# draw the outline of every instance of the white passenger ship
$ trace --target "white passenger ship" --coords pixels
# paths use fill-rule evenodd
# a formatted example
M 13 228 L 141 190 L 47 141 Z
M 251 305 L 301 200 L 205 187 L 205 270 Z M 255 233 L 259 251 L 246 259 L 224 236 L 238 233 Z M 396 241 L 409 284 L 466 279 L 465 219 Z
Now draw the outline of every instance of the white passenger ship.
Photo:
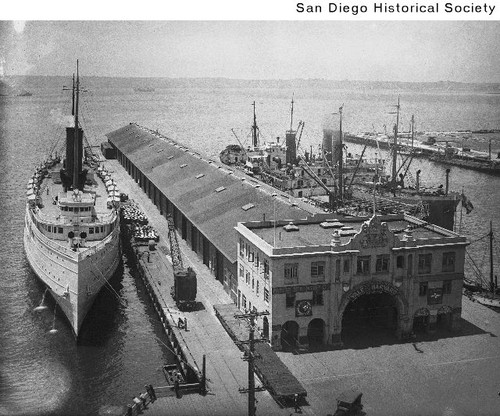
M 78 122 L 78 109 L 80 86 L 77 62 L 77 76 L 73 83 L 73 104 L 74 126 L 66 128 L 66 154 L 64 160 L 60 157 L 52 157 L 38 168 L 28 183 L 24 238 L 24 245 L 27 258 L 33 270 L 46 285 L 71 324 L 74 333 L 77 338 L 82 324 L 98 293 L 117 269 L 120 262 L 120 230 L 119 217 L 117 209 L 119 199 L 117 186 L 97 160 L 83 153 L 83 131 Z

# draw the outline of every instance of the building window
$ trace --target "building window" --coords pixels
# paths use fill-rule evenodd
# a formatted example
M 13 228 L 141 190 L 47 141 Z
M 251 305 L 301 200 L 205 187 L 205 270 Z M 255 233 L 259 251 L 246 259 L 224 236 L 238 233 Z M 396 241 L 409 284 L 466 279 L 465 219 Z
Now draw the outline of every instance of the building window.
M 289 292 L 291 293 L 286 293 L 286 308 L 293 308 L 295 305 L 295 293 Z
M 248 261 L 250 262 L 254 262 L 254 253 L 250 251 L 249 250 L 248 257 Z
M 269 261 L 266 259 L 264 259 L 264 277 L 265 279 L 269 279 Z
M 389 255 L 378 255 L 376 259 L 376 272 L 385 272 L 389 271 L 389 265 L 390 259 Z
M 240 265 L 239 270 L 239 276 L 242 280 L 244 277 L 244 270 L 243 266 Z
M 445 252 L 444 254 L 443 252 L 442 265 L 442 271 L 445 272 L 454 272 L 455 270 L 455 252 Z
M 365 274 L 365 275 L 370 273 L 370 256 L 359 256 L 357 259 L 357 274 Z
M 340 281 L 340 271 L 341 263 L 340 259 L 338 259 L 336 260 L 335 273 L 335 281 L 338 282 Z
M 419 288 L 419 296 L 426 296 L 427 292 L 428 284 L 427 282 L 421 282 Z
M 253 278 L 251 279 L 252 283 L 252 291 L 255 287 L 255 279 Z
M 256 294 L 259 295 L 259 281 L 257 281 L 256 284 Z
M 396 259 L 396 267 L 400 269 L 404 268 L 404 255 L 398 255 Z
M 240 239 L 239 247 L 239 251 L 240 257 L 244 257 L 244 243 L 242 239 Z
M 256 267 L 258 268 L 260 266 L 260 262 L 259 255 L 257 252 L 256 257 Z
M 318 262 L 312 262 L 311 265 L 311 279 L 314 281 L 324 281 L 325 277 L 325 263 L 324 261 L 320 261 Z
M 246 296 L 244 295 L 242 295 L 242 303 L 243 309 L 246 309 L 247 305 L 246 300 Z
M 284 267 L 284 276 L 285 284 L 294 284 L 298 283 L 298 263 L 286 263 Z
M 348 274 L 350 271 L 350 259 L 344 259 L 343 268 L 343 270 L 344 274 Z
M 317 288 L 316 287 L 313 291 L 312 301 L 312 305 L 323 305 L 323 291 L 321 287 Z
M 443 294 L 451 294 L 452 282 L 451 280 L 447 280 L 443 281 Z
M 264 288 L 264 298 L 265 302 L 269 303 L 269 290 L 266 288 Z
M 421 274 L 426 274 L 431 273 L 432 255 L 431 253 L 427 254 L 420 254 L 418 260 L 418 273 Z
M 250 282 L 250 272 L 247 271 L 245 275 L 245 280 L 247 285 L 248 284 L 249 286 Z
M 93 227 L 89 227 L 89 234 L 94 234 L 94 228 Z
M 58 233 L 62 234 L 63 232 L 63 228 L 62 227 L 58 227 Z

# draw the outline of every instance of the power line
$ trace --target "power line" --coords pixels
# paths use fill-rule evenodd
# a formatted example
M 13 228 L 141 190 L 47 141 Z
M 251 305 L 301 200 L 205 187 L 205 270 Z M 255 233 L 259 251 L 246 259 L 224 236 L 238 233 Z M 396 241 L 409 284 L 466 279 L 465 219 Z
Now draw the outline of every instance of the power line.
M 255 392 L 265 390 L 263 386 L 255 387 L 254 365 L 254 361 L 256 357 L 255 352 L 255 342 L 263 342 L 267 340 L 263 339 L 254 339 L 255 325 L 255 319 L 260 316 L 269 315 L 269 311 L 259 312 L 255 310 L 247 313 L 234 315 L 235 318 L 240 319 L 249 319 L 249 340 L 240 342 L 243 344 L 248 344 L 249 348 L 244 359 L 248 361 L 248 389 L 242 388 L 239 389 L 240 393 L 248 393 L 248 416 L 255 416 L 256 412 L 255 401 Z

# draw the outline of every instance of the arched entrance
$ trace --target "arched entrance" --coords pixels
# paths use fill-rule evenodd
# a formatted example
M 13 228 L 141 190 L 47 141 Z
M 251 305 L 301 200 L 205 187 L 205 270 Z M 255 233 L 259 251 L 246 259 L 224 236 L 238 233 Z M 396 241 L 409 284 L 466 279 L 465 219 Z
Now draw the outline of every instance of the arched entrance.
M 323 320 L 319 318 L 315 318 L 309 323 L 307 332 L 309 347 L 312 348 L 317 347 L 323 344 L 325 324 Z
M 297 322 L 293 321 L 288 321 L 281 327 L 281 342 L 282 350 L 289 351 L 294 350 L 297 346 L 298 342 L 299 326 Z
M 420 308 L 415 312 L 413 320 L 413 331 L 416 333 L 422 333 L 427 331 L 429 326 L 429 319 L 430 313 L 428 309 L 426 308 Z
M 353 288 L 343 295 L 339 311 L 339 317 L 341 321 L 341 339 L 345 346 L 362 347 L 386 344 L 395 342 L 407 328 L 401 328 L 402 317 L 406 316 L 407 308 L 407 303 L 397 287 L 388 282 L 380 281 L 367 281 Z
M 268 340 L 269 340 L 269 322 L 267 316 L 264 316 L 263 321 L 263 337 Z

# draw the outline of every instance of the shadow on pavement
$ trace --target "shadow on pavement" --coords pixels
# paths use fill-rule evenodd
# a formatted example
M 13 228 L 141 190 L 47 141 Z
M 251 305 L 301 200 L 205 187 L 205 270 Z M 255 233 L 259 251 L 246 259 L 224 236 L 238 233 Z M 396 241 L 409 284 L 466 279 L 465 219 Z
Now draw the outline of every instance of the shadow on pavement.
M 340 348 L 329 345 L 313 344 L 306 349 L 302 348 L 290 348 L 282 350 L 285 352 L 290 352 L 294 354 L 304 354 L 336 350 L 351 349 L 365 349 L 387 345 L 410 344 L 416 345 L 419 342 L 431 342 L 443 339 L 488 334 L 493 337 L 497 337 L 493 333 L 485 331 L 468 321 L 460 317 L 460 330 L 454 331 L 443 328 L 439 328 L 434 331 L 420 332 L 413 333 L 410 338 L 402 340 L 398 339 L 393 331 L 386 328 L 382 328 L 364 327 L 357 330 L 343 330 L 342 335 L 343 347 Z

